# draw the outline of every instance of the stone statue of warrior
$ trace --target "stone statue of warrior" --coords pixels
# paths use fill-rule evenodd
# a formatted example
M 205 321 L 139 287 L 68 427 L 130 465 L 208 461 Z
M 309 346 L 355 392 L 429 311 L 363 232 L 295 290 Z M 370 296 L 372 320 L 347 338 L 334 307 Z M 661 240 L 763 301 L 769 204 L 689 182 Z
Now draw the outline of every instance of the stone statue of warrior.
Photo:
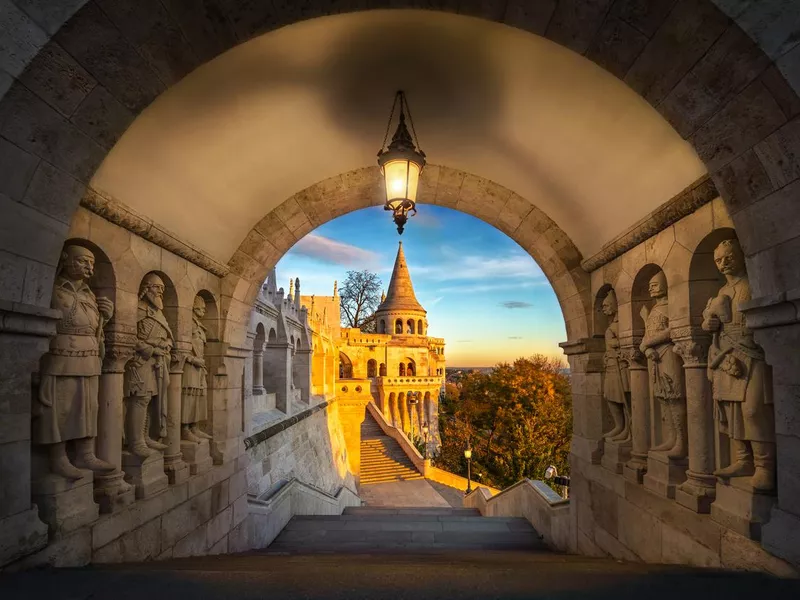
M 196 295 L 193 306 L 191 353 L 187 358 L 184 366 L 182 386 L 181 425 L 181 440 L 199 443 L 203 439 L 211 439 L 211 436 L 199 429 L 199 422 L 207 419 L 207 368 L 204 360 L 205 346 L 207 340 L 206 327 L 201 323 L 206 311 L 206 306 L 202 297 Z
M 154 450 L 163 451 L 167 446 L 150 438 L 150 405 L 152 398 L 156 397 L 159 437 L 166 437 L 166 418 L 170 360 L 173 343 L 173 335 L 163 313 L 164 283 L 158 275 L 150 273 L 143 279 L 139 296 L 137 331 L 137 342 L 133 359 L 125 366 L 124 391 L 128 403 L 127 408 L 125 433 L 128 452 L 143 458 L 152 455 Z
M 640 346 L 647 359 L 650 376 L 652 396 L 660 405 L 664 422 L 662 433 L 662 443 L 652 449 L 653 451 L 666 452 L 667 457 L 676 459 L 686 457 L 688 451 L 687 430 L 687 412 L 683 387 L 683 369 L 680 357 L 674 353 L 670 335 L 668 309 L 668 290 L 665 274 L 661 271 L 650 279 L 648 290 L 651 297 L 657 301 L 650 312 L 645 306 L 640 312 L 645 324 L 645 334 Z
M 708 372 L 716 405 L 716 415 L 720 431 L 730 437 L 733 455 L 731 465 L 713 472 L 716 476 L 725 478 L 752 475 L 751 484 L 755 490 L 770 491 L 775 488 L 775 425 L 771 389 L 771 376 L 762 348 L 756 344 L 739 306 L 751 299 L 749 283 L 743 253 L 736 239 L 721 242 L 714 251 L 714 258 L 717 268 L 726 277 L 726 283 L 715 297 L 709 300 L 703 314 L 703 329 L 714 334 L 708 357 Z
M 75 481 L 82 478 L 81 468 L 103 473 L 114 472 L 115 466 L 95 457 L 95 441 L 97 429 L 99 380 L 104 351 L 103 340 L 103 327 L 113 315 L 113 303 L 107 298 L 96 298 L 86 282 L 93 276 L 95 257 L 91 251 L 78 245 L 69 245 L 63 250 L 52 296 L 51 307 L 61 311 L 62 317 L 58 323 L 56 336 L 51 340 L 49 352 L 43 356 L 40 371 L 41 377 L 37 400 L 34 404 L 32 442 L 49 446 L 50 469 L 56 474 Z M 75 453 L 74 465 L 67 456 L 66 444 L 73 440 Z
M 604 436 L 608 441 L 618 442 L 627 441 L 630 437 L 630 390 L 629 373 L 620 351 L 620 342 L 618 336 L 619 323 L 617 313 L 617 302 L 615 293 L 612 289 L 602 301 L 602 312 L 612 320 L 605 332 L 605 345 L 606 349 L 604 357 L 605 371 L 603 394 L 609 406 L 615 427 Z

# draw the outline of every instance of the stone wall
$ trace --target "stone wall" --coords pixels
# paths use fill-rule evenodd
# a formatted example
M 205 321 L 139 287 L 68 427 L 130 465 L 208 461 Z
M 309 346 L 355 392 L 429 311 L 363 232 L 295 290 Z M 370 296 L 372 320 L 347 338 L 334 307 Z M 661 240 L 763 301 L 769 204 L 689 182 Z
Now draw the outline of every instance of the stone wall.
M 355 480 L 348 468 L 346 447 L 337 402 L 332 400 L 323 408 L 278 432 L 262 441 L 255 435 L 248 439 L 258 440 L 247 451 L 250 461 L 247 471 L 248 493 L 255 498 L 268 496 L 283 484 L 293 479 L 313 486 L 331 495 L 336 495 L 343 486 L 355 491 Z
M 747 331 L 737 327 L 723 337 L 709 320 L 722 286 L 746 286 L 747 274 L 737 271 L 726 280 L 717 269 L 736 232 L 723 203 L 718 198 L 672 224 L 659 223 L 656 216 L 648 226 L 654 233 L 624 252 L 613 252 L 590 274 L 596 310 L 591 338 L 563 344 L 571 364 L 574 405 L 574 435 L 571 452 L 571 516 L 575 533 L 573 550 L 590 555 L 609 555 L 622 559 L 734 568 L 754 568 L 780 574 L 795 572 L 789 564 L 771 555 L 777 538 L 782 544 L 783 557 L 794 559 L 780 517 L 791 506 L 782 499 L 793 497 L 791 475 L 793 448 L 767 427 L 765 432 L 732 433 L 734 425 L 721 421 L 720 397 L 745 400 L 744 383 L 731 392 L 718 374 L 724 354 L 735 356 L 739 369 L 726 370 L 724 376 L 748 383 L 748 393 L 759 400 L 748 411 L 767 411 L 768 424 L 777 418 L 778 433 L 782 430 L 783 399 L 775 396 L 773 417 L 771 369 L 767 363 L 761 376 L 757 365 L 759 349 L 750 350 L 751 359 L 726 349 L 730 339 L 746 340 Z M 751 326 L 747 293 L 731 303 L 731 314 L 720 319 L 725 327 L 745 321 Z M 738 464 L 741 470 L 716 477 Z M 750 279 L 760 276 L 750 269 Z

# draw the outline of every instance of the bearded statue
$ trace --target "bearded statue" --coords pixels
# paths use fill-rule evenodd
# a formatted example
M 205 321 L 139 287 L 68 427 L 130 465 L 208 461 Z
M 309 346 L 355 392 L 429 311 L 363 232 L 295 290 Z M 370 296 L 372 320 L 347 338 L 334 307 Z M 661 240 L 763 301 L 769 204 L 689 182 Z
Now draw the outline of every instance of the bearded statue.
M 751 299 L 749 283 L 743 253 L 736 239 L 721 242 L 714 251 L 715 264 L 727 280 L 715 298 L 710 298 L 703 313 L 703 329 L 713 334 L 708 360 L 708 373 L 711 380 L 719 430 L 730 437 L 732 454 L 731 464 L 714 472 L 716 476 L 723 478 L 751 476 L 751 485 L 758 491 L 772 491 L 775 487 L 775 426 L 769 368 L 765 361 L 764 351 L 755 341 L 738 306 Z
M 207 340 L 206 327 L 201 323 L 206 311 L 206 306 L 202 297 L 196 295 L 193 306 L 191 353 L 187 358 L 184 366 L 182 386 L 181 427 L 181 440 L 198 443 L 204 439 L 211 439 L 211 436 L 202 431 L 198 423 L 207 419 L 207 369 L 204 358 L 205 346 Z
M 650 279 L 648 288 L 650 295 L 656 302 L 652 309 L 642 308 L 641 315 L 645 323 L 645 334 L 639 349 L 647 357 L 653 398 L 659 403 L 663 419 L 662 443 L 651 450 L 665 453 L 670 458 L 678 459 L 686 457 L 688 451 L 687 412 L 683 382 L 683 369 L 681 360 L 673 350 L 669 325 L 668 302 L 668 291 L 666 277 L 662 270 Z
M 139 296 L 137 331 L 137 342 L 133 359 L 125 366 L 124 391 L 127 403 L 125 435 L 128 452 L 145 459 L 156 451 L 166 450 L 166 445 L 150 438 L 151 412 L 154 412 L 160 439 L 166 437 L 167 399 L 171 351 L 174 344 L 172 332 L 163 313 L 163 295 L 166 287 L 160 277 L 154 273 L 149 273 L 143 279 Z M 156 398 L 156 411 L 149 410 L 152 398 Z
M 602 311 L 611 321 L 605 332 L 605 343 L 606 349 L 604 357 L 605 369 L 605 376 L 603 386 L 603 395 L 608 404 L 614 423 L 614 428 L 603 436 L 608 440 L 614 442 L 623 442 L 630 439 L 630 381 L 627 366 L 620 351 L 620 343 L 618 335 L 619 324 L 617 313 L 617 302 L 615 293 L 612 289 L 602 301 Z
M 64 247 L 54 285 L 51 307 L 61 311 L 62 317 L 58 323 L 56 336 L 51 340 L 48 353 L 42 358 L 38 396 L 33 406 L 32 442 L 49 446 L 51 472 L 71 480 L 83 478 L 82 468 L 101 473 L 115 471 L 115 466 L 95 457 L 95 442 L 97 427 L 99 380 L 104 352 L 103 339 L 103 328 L 113 315 L 113 303 L 107 298 L 97 298 L 87 284 L 94 272 L 95 257 L 91 251 L 77 244 Z M 70 440 L 74 445 L 74 465 L 69 458 L 65 448 Z

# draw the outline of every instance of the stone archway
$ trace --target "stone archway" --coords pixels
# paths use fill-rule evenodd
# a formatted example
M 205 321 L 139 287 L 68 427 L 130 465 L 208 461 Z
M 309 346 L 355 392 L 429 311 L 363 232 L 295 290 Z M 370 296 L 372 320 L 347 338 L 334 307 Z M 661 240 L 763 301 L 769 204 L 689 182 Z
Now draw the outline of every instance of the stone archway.
M 590 330 L 587 319 L 591 309 L 588 297 L 588 275 L 580 266 L 582 255 L 564 232 L 543 212 L 513 192 L 491 181 L 448 167 L 429 165 L 424 172 L 420 184 L 420 198 L 430 199 L 432 203 L 462 211 L 475 216 L 503 231 L 523 247 L 540 265 L 555 291 L 562 309 L 569 339 L 586 337 Z M 320 182 L 286 200 L 254 226 L 233 256 L 229 264 L 231 271 L 226 277 L 232 288 L 243 291 L 241 297 L 235 298 L 228 313 L 229 335 L 236 331 L 239 319 L 246 320 L 260 284 L 285 252 L 309 231 L 327 221 L 352 211 L 382 203 L 380 172 L 376 166 L 346 173 Z
M 200 251 L 180 241 L 144 215 L 114 205 L 86 189 L 99 164 L 127 128 L 153 100 L 197 66 L 241 42 L 282 25 L 335 12 L 334 2 L 304 9 L 291 4 L 278 11 L 264 3 L 217 4 L 203 12 L 135 0 L 108 5 L 92 1 L 63 3 L 52 0 L 23 8 L 11 3 L 15 23 L 3 35 L 3 46 L 9 49 L 0 108 L 0 129 L 3 163 L 14 176 L 4 180 L 1 199 L 0 251 L 2 258 L 2 349 L 13 348 L 16 360 L 5 365 L 8 396 L 22 404 L 29 396 L 29 382 L 18 374 L 32 372 L 58 317 L 47 309 L 58 256 L 81 197 L 98 214 L 110 216 L 175 253 L 209 265 L 211 272 L 225 276 L 220 299 L 221 317 L 227 321 L 224 340 L 243 335 L 240 319 L 255 296 L 258 271 L 280 257 L 281 238 L 270 239 L 274 246 L 261 245 L 255 236 L 228 262 L 208 261 Z M 775 366 L 776 403 L 793 406 L 793 390 L 800 382 L 791 349 L 800 345 L 796 291 L 800 285 L 800 242 L 794 202 L 800 182 L 796 149 L 800 143 L 798 83 L 795 77 L 800 57 L 793 45 L 791 28 L 782 26 L 783 17 L 795 9 L 790 2 L 772 12 L 756 2 L 727 16 L 710 1 L 684 0 L 674 3 L 653 3 L 641 10 L 638 3 L 618 1 L 608 11 L 604 3 L 561 0 L 528 12 L 521 2 L 479 3 L 442 0 L 433 7 L 500 22 L 547 38 L 589 58 L 624 81 L 655 107 L 703 159 L 729 209 L 748 259 L 754 298 L 747 318 Z M 789 475 L 781 483 L 780 509 L 774 518 L 790 527 L 800 513 L 800 484 Z M 577 266 L 558 270 L 560 255 L 552 265 L 563 281 L 550 281 L 585 311 L 590 304 L 575 281 L 586 279 Z M 296 239 L 313 221 L 292 223 L 291 198 L 285 215 L 269 213 L 263 231 Z M 788 422 L 779 432 L 779 460 L 789 465 L 800 448 L 800 429 Z M 583 262 L 587 270 L 600 265 L 626 240 L 618 240 Z M 431 7 L 429 1 L 371 3 L 371 7 Z M 1 507 L 0 520 L 26 511 L 24 503 Z M 542 251 L 571 244 L 551 228 L 553 239 Z M 0 441 L 0 446 L 30 445 L 15 435 Z M 515 232 L 530 233 L 521 216 Z M 22 483 L 17 496 L 28 499 L 27 483 Z M 577 321 L 569 337 L 584 335 Z

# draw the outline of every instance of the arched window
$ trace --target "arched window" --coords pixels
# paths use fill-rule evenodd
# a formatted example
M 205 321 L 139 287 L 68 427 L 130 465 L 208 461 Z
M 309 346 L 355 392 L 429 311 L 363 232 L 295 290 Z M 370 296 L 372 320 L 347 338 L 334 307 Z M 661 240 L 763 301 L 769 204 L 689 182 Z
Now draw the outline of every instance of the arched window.
M 424 333 L 423 326 L 423 322 L 420 318 L 417 323 L 417 334 L 419 335 L 423 335 Z
M 367 364 L 367 374 L 368 378 L 372 378 L 377 376 L 377 364 L 374 359 L 370 359 Z
M 383 334 L 387 333 L 386 332 L 386 320 L 384 319 L 380 319 L 379 324 L 378 333 Z
M 402 319 L 397 319 L 395 323 L 395 334 L 402 334 L 403 332 L 403 323 Z
M 407 322 L 407 334 L 412 334 L 412 336 L 415 332 L 415 323 L 413 319 L 409 319 Z
M 411 376 L 415 376 L 414 364 L 413 362 L 409 362 L 406 369 L 407 375 Z
M 353 369 L 351 360 L 344 353 L 340 352 L 339 355 L 339 379 L 353 379 Z
M 384 378 L 387 374 L 387 370 L 386 365 L 385 363 L 381 363 L 379 367 L 379 375 Z
M 399 376 L 405 376 L 406 372 L 405 371 L 405 365 L 404 363 L 400 363 L 399 365 L 398 372 Z

